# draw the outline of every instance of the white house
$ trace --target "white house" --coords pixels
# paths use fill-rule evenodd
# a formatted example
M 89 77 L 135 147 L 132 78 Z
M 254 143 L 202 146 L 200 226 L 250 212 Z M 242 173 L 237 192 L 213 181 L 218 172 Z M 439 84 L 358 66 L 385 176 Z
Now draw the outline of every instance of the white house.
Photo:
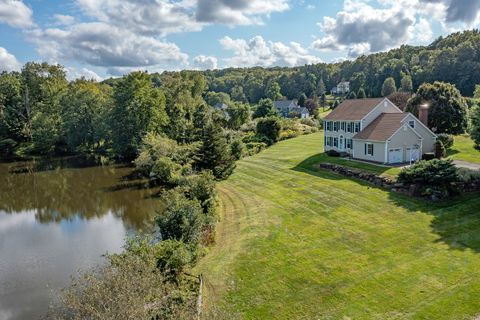
M 341 81 L 341 82 L 337 84 L 337 86 L 332 88 L 331 91 L 332 94 L 345 94 L 349 92 L 350 90 L 350 82 L 346 81 Z
M 332 150 L 349 154 L 354 158 L 381 163 L 401 163 L 419 160 L 423 154 L 433 152 L 436 136 L 426 125 L 410 113 L 405 113 L 386 98 L 374 98 L 372 99 L 361 99 L 345 100 L 324 118 L 324 129 L 325 133 L 324 146 L 325 151 Z M 428 115 L 421 118 L 427 119 Z M 425 110 L 421 112 L 429 112 Z
M 301 118 L 306 118 L 310 117 L 308 109 L 304 107 L 301 107 L 298 105 L 296 100 L 277 100 L 279 101 L 274 101 L 274 105 L 278 112 L 284 117 L 288 117 L 292 113 L 298 113 Z

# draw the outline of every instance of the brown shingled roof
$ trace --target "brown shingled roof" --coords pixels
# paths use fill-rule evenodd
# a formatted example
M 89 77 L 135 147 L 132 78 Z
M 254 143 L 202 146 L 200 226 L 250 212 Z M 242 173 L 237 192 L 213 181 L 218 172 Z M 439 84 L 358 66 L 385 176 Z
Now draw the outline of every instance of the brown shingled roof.
M 325 118 L 325 120 L 345 120 L 356 121 L 360 120 L 368 114 L 372 110 L 384 100 L 384 98 L 369 98 L 365 99 L 349 99 L 345 100 L 339 105 L 329 114 Z
M 363 130 L 355 135 L 352 139 L 357 139 L 379 141 L 385 141 L 391 137 L 402 125 L 402 121 L 409 114 L 405 113 L 383 113 L 372 122 Z

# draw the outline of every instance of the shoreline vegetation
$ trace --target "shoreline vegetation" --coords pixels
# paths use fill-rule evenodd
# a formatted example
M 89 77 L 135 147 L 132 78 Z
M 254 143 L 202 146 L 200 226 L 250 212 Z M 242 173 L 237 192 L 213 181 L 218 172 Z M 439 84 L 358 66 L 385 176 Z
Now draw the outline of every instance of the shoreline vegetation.
M 427 101 L 430 105 L 429 125 L 445 136 L 438 144 L 438 158 L 475 159 L 480 139 L 480 87 L 474 85 L 479 73 L 480 31 L 468 31 L 441 38 L 426 47 L 403 46 L 388 52 L 359 57 L 354 61 L 289 68 L 253 68 L 155 73 L 133 72 L 117 79 L 109 79 L 100 83 L 82 78 L 68 82 L 63 66 L 31 62 L 24 65 L 21 71 L 0 73 L 0 158 L 9 159 L 26 156 L 91 155 L 110 161 L 132 164 L 136 175 L 148 181 L 150 186 L 163 187 L 157 198 L 166 205 L 155 214 L 156 234 L 126 241 L 124 253 L 106 256 L 106 265 L 78 276 L 50 310 L 49 318 L 64 319 L 107 318 L 185 319 L 197 317 L 198 274 L 205 274 L 207 317 L 220 318 L 371 317 L 409 316 L 444 317 L 455 314 L 471 317 L 478 303 L 451 288 L 459 282 L 474 295 L 480 292 L 480 283 L 467 279 L 461 261 L 472 263 L 466 267 L 471 277 L 479 272 L 471 266 L 478 264 L 477 224 L 471 215 L 479 199 L 466 197 L 464 202 L 448 202 L 442 207 L 370 187 L 364 183 L 312 169 L 313 164 L 325 161 L 400 177 L 409 183 L 438 167 L 449 175 L 454 169 L 445 162 L 432 161 L 409 171 L 332 158 L 322 153 L 322 117 L 344 99 L 387 96 L 403 109 L 415 113 L 418 102 Z M 273 101 L 295 99 L 311 116 L 305 120 L 295 113 L 280 115 Z M 330 95 L 326 90 L 345 80 L 352 84 L 349 95 Z M 457 305 L 437 292 L 465 299 L 467 303 Z M 439 172 L 439 180 L 445 186 L 453 180 Z M 471 138 L 461 135 L 456 146 L 450 135 L 468 133 Z M 428 304 L 423 302 L 425 294 L 433 295 Z M 445 192 L 428 185 L 438 196 Z M 449 310 L 439 312 L 444 304 L 448 304 Z M 465 59 L 464 51 L 475 52 Z M 394 301 L 386 305 L 377 301 Z

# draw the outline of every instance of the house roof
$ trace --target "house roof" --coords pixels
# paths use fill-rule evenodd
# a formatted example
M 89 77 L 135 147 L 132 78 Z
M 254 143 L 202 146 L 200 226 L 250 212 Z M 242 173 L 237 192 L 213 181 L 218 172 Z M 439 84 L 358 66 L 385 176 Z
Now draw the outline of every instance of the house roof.
M 278 101 L 274 101 L 274 105 L 277 109 L 281 109 L 288 108 L 293 102 L 296 106 L 296 101 L 294 100 L 276 100 Z
M 303 113 L 301 114 L 305 113 L 309 113 L 308 109 L 305 107 L 301 107 L 300 109 L 300 113 Z
M 391 137 L 403 124 L 402 121 L 409 115 L 405 113 L 383 113 L 372 122 L 363 130 L 355 135 L 353 139 L 369 140 L 378 141 L 385 141 Z
M 349 99 L 345 100 L 326 116 L 324 120 L 345 120 L 358 121 L 362 119 L 372 110 L 386 98 L 367 98 L 365 99 Z
M 214 108 L 222 110 L 224 110 L 228 109 L 228 106 L 226 104 L 222 103 L 217 103 L 214 107 Z

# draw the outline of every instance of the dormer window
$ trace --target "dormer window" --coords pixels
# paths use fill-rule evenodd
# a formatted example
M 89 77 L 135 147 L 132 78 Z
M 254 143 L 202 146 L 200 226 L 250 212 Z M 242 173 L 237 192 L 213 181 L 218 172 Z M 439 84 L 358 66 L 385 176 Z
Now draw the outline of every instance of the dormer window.
M 409 120 L 409 122 L 408 123 L 411 128 L 415 128 L 415 121 L 413 120 Z

